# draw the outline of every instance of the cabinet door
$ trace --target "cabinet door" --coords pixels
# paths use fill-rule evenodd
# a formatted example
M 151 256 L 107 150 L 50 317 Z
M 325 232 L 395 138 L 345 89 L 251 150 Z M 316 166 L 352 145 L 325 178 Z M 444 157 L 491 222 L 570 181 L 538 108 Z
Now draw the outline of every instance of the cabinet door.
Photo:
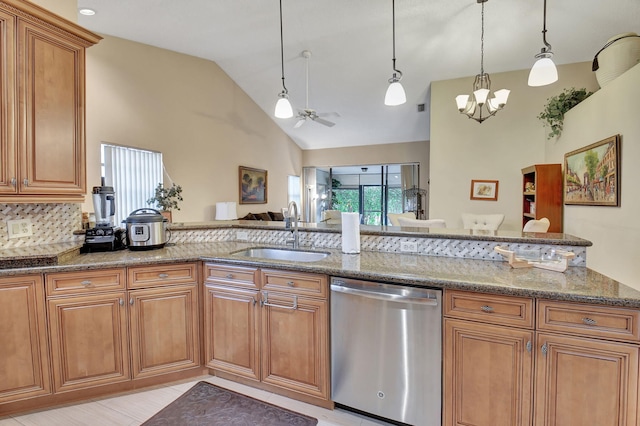
M 329 399 L 328 307 L 326 300 L 319 300 L 296 295 L 266 292 L 262 291 L 262 378 L 263 382 L 323 399 Z
M 580 426 L 587 425 L 610 426 L 636 426 L 636 419 L 638 376 L 638 349 L 636 345 L 549 334 L 539 332 L 537 340 L 535 424 L 539 426 Z
M 0 194 L 12 194 L 18 192 L 15 184 L 17 164 L 16 153 L 16 119 L 17 115 L 16 94 L 16 71 L 14 59 L 15 54 L 14 50 L 15 42 L 14 38 L 15 30 L 15 17 L 0 10 Z
M 91 296 L 84 296 L 52 299 L 48 300 L 49 327 L 51 342 L 55 392 L 77 389 L 110 383 L 122 382 L 130 379 L 127 321 L 127 311 L 124 291 Z
M 19 99 L 21 107 L 18 139 L 20 164 L 19 192 L 25 194 L 44 194 L 83 195 L 85 191 L 85 130 L 84 126 L 85 82 L 85 47 L 76 39 L 64 36 L 62 32 L 54 32 L 43 26 L 18 19 L 18 29 L 19 63 L 18 68 L 20 83 Z
M 200 365 L 200 356 L 197 285 L 186 285 L 172 287 L 129 291 L 131 341 L 132 367 L 133 378 L 141 378 L 191 368 Z
M 533 340 L 533 331 L 450 319 L 444 319 L 444 381 L 443 426 L 514 426 L 531 424 L 533 360 L 530 350 Z
M 259 313 L 257 304 L 258 292 L 244 289 L 213 285 L 205 286 L 204 316 L 205 320 L 205 354 L 207 367 L 227 372 L 255 380 L 260 380 L 260 370 Z
M 0 403 L 12 401 L 51 393 L 49 362 L 45 318 L 45 303 L 42 279 L 40 275 L 0 279 Z

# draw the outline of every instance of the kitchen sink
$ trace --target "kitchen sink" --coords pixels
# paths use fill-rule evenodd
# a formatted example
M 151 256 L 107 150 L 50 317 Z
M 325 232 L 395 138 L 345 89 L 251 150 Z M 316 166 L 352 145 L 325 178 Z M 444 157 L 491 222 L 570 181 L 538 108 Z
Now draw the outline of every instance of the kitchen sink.
M 299 262 L 313 262 L 321 260 L 329 256 L 329 253 L 325 252 L 306 251 L 302 250 L 278 248 L 250 248 L 248 249 L 232 253 L 235 256 L 279 260 Z

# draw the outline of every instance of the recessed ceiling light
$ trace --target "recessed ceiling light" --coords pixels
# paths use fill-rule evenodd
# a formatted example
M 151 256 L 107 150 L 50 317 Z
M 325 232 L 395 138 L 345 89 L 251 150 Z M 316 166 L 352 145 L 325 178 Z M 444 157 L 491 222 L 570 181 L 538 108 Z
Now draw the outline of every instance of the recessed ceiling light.
M 91 16 L 96 14 L 96 11 L 92 9 L 88 8 L 80 8 L 79 11 L 80 14 L 87 16 Z

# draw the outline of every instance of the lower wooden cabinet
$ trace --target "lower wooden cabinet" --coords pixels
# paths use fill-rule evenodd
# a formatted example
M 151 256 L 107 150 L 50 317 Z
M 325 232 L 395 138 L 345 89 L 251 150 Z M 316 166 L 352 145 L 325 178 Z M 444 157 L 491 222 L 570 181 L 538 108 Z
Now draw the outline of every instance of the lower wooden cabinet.
M 231 374 L 244 379 L 292 392 L 311 398 L 310 402 L 330 401 L 329 370 L 327 278 L 322 275 L 273 270 L 254 270 L 254 274 L 243 267 L 235 271 L 233 266 L 208 264 L 205 267 L 205 347 L 206 365 L 213 370 Z M 246 278 L 254 275 L 254 285 L 247 285 Z M 233 279 L 239 280 L 237 287 Z
M 533 331 L 451 319 L 444 319 L 444 395 L 443 424 L 447 425 L 484 426 L 508 426 L 531 425 L 533 379 L 533 362 L 532 349 L 534 338 Z
M 518 310 L 499 309 L 506 301 L 507 296 L 497 296 L 495 305 L 490 296 L 458 291 L 445 291 L 444 346 L 444 371 L 443 426 L 474 426 L 520 425 L 551 426 L 637 426 L 640 345 L 638 341 L 638 314 L 635 310 L 575 303 L 538 300 L 536 304 L 537 324 L 522 322 L 518 318 L 531 317 L 534 305 L 514 296 L 512 305 L 525 307 Z
M 538 348 L 536 369 L 535 426 L 582 426 L 587 425 L 610 426 L 635 426 L 638 406 L 638 362 L 639 350 L 637 345 L 584 338 L 542 333 L 537 336 Z
M 50 371 L 44 291 L 41 275 L 29 275 L 20 277 L 0 278 L 0 403 L 15 401 L 51 394 Z
M 49 329 L 51 338 L 54 390 L 57 393 L 130 380 L 130 359 L 126 299 L 126 292 L 112 292 L 103 294 L 48 299 Z

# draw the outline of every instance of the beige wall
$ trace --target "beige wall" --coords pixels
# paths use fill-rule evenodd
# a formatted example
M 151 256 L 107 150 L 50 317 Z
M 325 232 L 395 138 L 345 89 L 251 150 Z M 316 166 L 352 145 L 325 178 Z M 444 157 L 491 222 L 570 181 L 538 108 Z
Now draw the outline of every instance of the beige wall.
M 640 290 L 640 222 L 637 217 L 640 210 L 639 184 L 640 180 L 640 169 L 636 166 L 640 160 L 640 77 L 640 64 L 636 66 L 608 84 L 566 114 L 564 130 L 560 138 L 546 144 L 546 161 L 564 162 L 564 154 L 617 134 L 621 134 L 621 162 L 620 207 L 584 206 L 564 206 L 565 232 L 593 241 L 593 246 L 588 249 L 587 266 L 628 285 Z
M 30 0 L 31 2 L 36 4 L 72 22 L 77 23 L 77 0 Z
M 106 35 L 103 41 L 87 50 L 87 184 L 89 188 L 100 183 L 100 143 L 104 142 L 162 151 L 167 172 L 173 181 L 183 186 L 183 201 L 180 211 L 174 211 L 174 221 L 196 222 L 215 219 L 215 202 L 238 200 L 238 169 L 240 165 L 268 170 L 268 205 L 237 205 L 240 217 L 249 212 L 277 211 L 287 203 L 287 175 L 300 175 L 302 164 L 302 150 L 213 62 Z M 93 210 L 88 198 L 83 210 Z
M 589 62 L 559 66 L 559 81 L 549 86 L 533 88 L 527 86 L 528 70 L 491 74 L 492 90 L 504 88 L 512 90 L 507 106 L 495 116 L 480 124 L 458 113 L 454 98 L 460 94 L 471 93 L 473 77 L 433 82 L 431 101 L 431 161 L 430 170 L 431 182 L 429 218 L 445 218 L 448 227 L 462 228 L 461 212 L 484 213 L 505 213 L 505 221 L 500 229 L 509 230 L 518 230 L 522 228 L 521 179 L 521 169 L 530 165 L 548 162 L 562 162 L 562 158 L 546 159 L 545 154 L 545 145 L 547 130 L 537 117 L 549 97 L 557 94 L 569 87 L 596 89 L 597 85 Z M 499 180 L 498 201 L 470 200 L 471 179 Z

